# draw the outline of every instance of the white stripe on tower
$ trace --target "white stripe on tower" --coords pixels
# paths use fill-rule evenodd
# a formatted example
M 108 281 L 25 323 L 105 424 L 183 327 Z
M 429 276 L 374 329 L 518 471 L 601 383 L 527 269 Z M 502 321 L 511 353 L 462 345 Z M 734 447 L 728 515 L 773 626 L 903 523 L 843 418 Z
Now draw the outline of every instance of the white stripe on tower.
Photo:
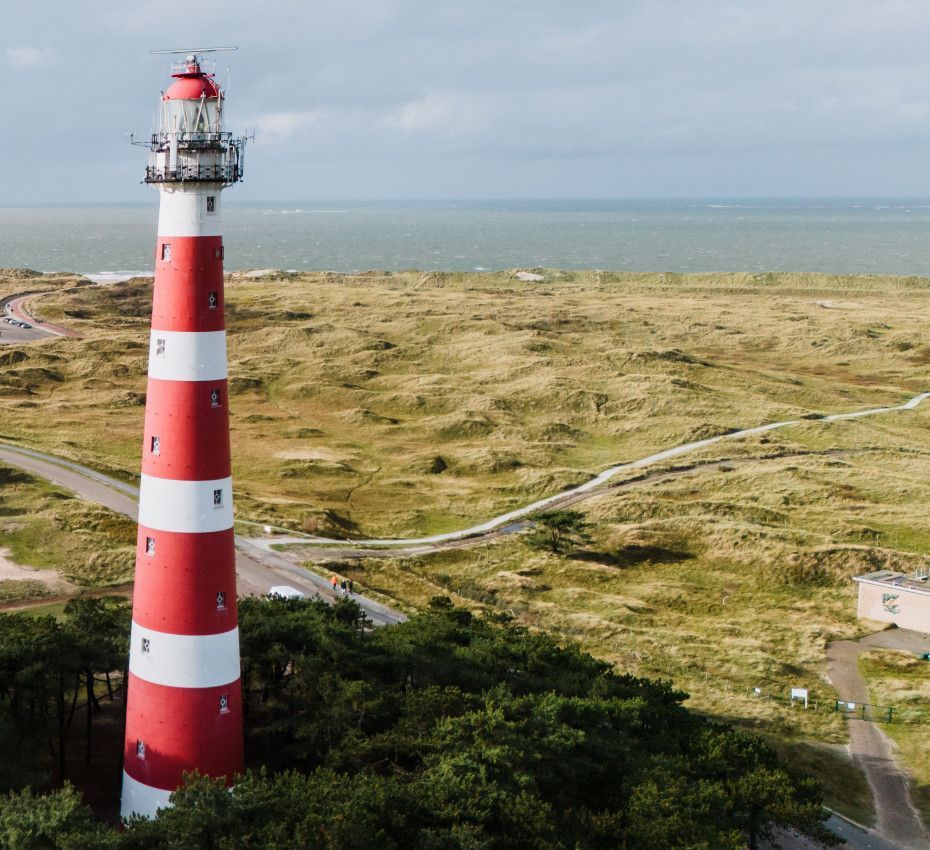
M 161 189 L 139 510 L 139 525 L 129 667 L 122 814 L 153 816 L 182 782 L 182 773 L 196 770 L 231 783 L 243 767 L 242 716 L 235 577 L 231 467 L 230 463 L 220 201 L 222 187 L 239 179 L 238 154 L 242 142 L 223 135 L 219 124 L 221 94 L 193 57 L 163 97 L 161 132 L 155 133 L 147 179 Z M 180 126 L 195 100 L 194 112 L 207 115 L 212 128 Z
M 202 332 L 182 332 L 159 329 L 152 329 L 150 336 L 149 360 L 148 373 L 150 378 L 179 381 L 208 381 L 223 380 L 227 378 L 226 331 Z
M 231 477 L 204 481 L 190 481 L 156 477 L 143 473 L 140 479 L 139 524 L 154 530 L 187 533 L 202 533 L 233 529 L 232 484 Z

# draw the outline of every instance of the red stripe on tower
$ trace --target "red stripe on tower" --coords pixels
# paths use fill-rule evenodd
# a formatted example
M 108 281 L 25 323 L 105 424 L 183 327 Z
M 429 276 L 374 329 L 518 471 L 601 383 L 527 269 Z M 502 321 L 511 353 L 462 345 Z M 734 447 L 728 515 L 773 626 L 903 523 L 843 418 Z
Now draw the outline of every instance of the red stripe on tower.
M 232 782 L 244 763 L 235 575 L 220 203 L 221 190 L 242 178 L 241 153 L 245 141 L 222 131 L 223 96 L 210 74 L 203 73 L 198 56 L 190 55 L 172 71 L 175 81 L 162 97 L 159 125 L 153 135 L 146 179 L 160 190 L 160 204 L 150 344 L 126 721 L 122 815 L 153 816 L 182 782 L 182 773 L 194 770 Z

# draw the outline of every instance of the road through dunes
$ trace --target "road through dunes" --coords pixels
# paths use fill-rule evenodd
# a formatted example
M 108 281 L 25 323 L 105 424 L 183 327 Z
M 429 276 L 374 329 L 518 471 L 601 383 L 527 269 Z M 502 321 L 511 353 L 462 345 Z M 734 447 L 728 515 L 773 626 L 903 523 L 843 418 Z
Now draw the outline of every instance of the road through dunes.
M 36 319 L 26 309 L 25 302 L 31 293 L 17 293 L 0 300 L 0 343 L 10 343 L 29 342 L 54 336 L 77 336 L 72 330 Z M 21 323 L 29 324 L 30 328 L 22 328 L 3 321 L 4 318 L 9 318 Z
M 84 466 L 49 455 L 15 446 L 0 444 L 0 461 L 58 485 L 82 497 L 137 520 L 138 488 Z M 320 597 L 328 601 L 334 599 L 329 581 L 294 565 L 274 552 L 260 550 L 247 540 L 236 537 L 237 584 L 240 592 L 247 595 L 263 595 L 273 586 L 287 584 L 295 587 L 311 597 Z M 405 620 L 404 615 L 374 601 L 356 595 L 352 598 L 364 609 L 370 620 L 379 625 Z

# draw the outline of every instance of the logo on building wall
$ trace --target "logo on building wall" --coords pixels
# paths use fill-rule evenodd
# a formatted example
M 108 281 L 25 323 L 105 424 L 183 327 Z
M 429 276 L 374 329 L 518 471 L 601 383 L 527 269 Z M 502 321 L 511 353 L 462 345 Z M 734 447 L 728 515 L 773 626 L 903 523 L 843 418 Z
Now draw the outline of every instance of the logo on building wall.
M 896 614 L 900 612 L 900 605 L 896 604 L 896 600 L 900 597 L 896 594 L 890 594 L 886 593 L 882 595 L 882 605 L 883 609 L 892 614 Z

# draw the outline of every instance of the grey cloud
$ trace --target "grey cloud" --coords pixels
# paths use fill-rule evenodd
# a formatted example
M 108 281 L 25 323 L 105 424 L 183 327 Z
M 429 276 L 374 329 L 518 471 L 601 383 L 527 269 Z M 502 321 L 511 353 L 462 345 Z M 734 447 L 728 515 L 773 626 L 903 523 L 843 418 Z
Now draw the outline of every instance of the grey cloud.
M 930 176 L 922 149 L 930 120 L 925 48 L 930 32 L 930 5 L 902 0 L 830 2 L 674 2 L 474 0 L 466 4 L 420 0 L 318 0 L 313 3 L 228 1 L 222 9 L 180 0 L 128 3 L 111 0 L 70 4 L 37 0 L 3 23 L 6 70 L 0 77 L 0 95 L 17 131 L 0 137 L 0 202 L 149 200 L 138 180 L 145 152 L 127 146 L 123 129 L 148 130 L 167 64 L 147 51 L 207 41 L 240 44 L 240 51 L 220 60 L 232 67 L 228 117 L 233 128 L 255 128 L 257 142 L 249 154 L 249 178 L 235 199 L 322 197 L 568 195 L 676 196 L 695 195 L 930 194 Z

